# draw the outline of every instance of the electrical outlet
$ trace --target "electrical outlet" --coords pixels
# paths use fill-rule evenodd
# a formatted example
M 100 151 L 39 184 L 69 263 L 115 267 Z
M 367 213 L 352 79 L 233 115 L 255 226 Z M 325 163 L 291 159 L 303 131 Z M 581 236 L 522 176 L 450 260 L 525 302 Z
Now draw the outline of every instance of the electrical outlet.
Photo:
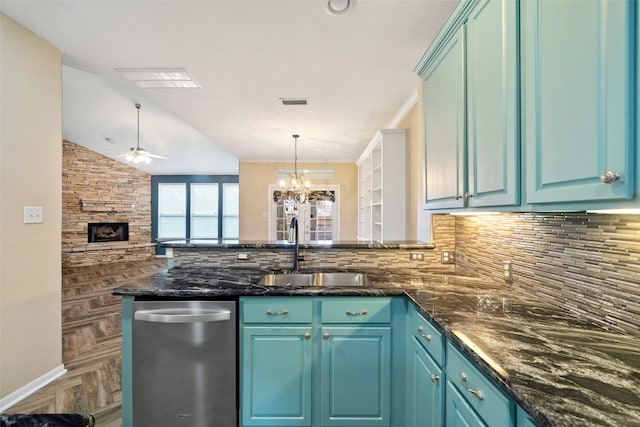
M 246 261 L 250 259 L 249 253 L 248 253 L 238 252 L 240 253 L 236 253 L 236 260 L 239 260 Z
M 424 254 L 421 252 L 410 252 L 410 256 L 409 259 L 415 261 L 423 261 L 424 259 Z
M 454 264 L 455 262 L 455 252 L 453 251 L 443 251 L 441 252 L 442 260 L 442 264 Z
M 511 281 L 512 279 L 512 265 L 511 261 L 503 261 L 503 276 L 506 281 Z

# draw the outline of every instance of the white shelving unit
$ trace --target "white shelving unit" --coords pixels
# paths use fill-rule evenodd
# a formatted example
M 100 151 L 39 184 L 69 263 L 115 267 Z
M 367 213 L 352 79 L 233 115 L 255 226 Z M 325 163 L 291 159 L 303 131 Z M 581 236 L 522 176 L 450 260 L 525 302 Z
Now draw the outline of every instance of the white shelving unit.
M 380 129 L 357 161 L 359 181 L 358 185 L 359 197 L 358 226 L 358 240 L 379 241 L 406 240 L 406 183 L 405 160 L 405 129 Z

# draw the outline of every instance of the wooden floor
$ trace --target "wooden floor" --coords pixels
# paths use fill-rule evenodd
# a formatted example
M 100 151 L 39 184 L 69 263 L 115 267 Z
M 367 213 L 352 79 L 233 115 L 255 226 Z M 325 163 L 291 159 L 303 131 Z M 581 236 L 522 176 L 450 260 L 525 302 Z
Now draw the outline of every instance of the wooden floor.
M 111 295 L 111 290 L 137 278 L 148 276 L 166 268 L 166 259 L 153 259 L 148 261 L 113 263 L 108 265 L 62 269 L 62 328 L 63 362 L 68 372 L 61 377 L 7 410 L 6 413 L 90 413 L 96 417 L 96 427 L 121 427 L 121 330 L 120 297 Z

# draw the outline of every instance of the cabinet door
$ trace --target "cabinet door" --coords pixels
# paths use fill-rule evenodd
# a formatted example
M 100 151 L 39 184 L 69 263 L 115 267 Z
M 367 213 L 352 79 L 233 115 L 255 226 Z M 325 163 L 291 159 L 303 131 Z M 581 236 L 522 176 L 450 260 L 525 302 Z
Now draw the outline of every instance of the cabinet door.
M 409 406 L 409 414 L 408 423 L 409 427 L 442 427 L 444 419 L 444 373 L 412 335 L 410 342 L 408 374 L 409 388 L 408 392 Z
M 463 26 L 442 49 L 438 54 L 436 59 L 424 76 L 423 86 L 425 127 L 425 209 L 462 207 L 464 203 L 465 151 L 465 100 L 464 28 Z
M 242 426 L 311 426 L 311 341 L 310 337 L 311 327 L 287 327 L 254 326 L 242 328 L 241 394 Z
M 521 2 L 522 68 L 522 136 L 526 154 L 526 203 L 537 203 L 606 200 L 631 199 L 634 189 L 633 162 L 633 83 L 634 79 L 633 26 L 633 1 L 599 0 L 579 2 L 530 0 Z M 600 177 L 607 169 L 620 174 L 620 179 L 611 184 L 602 183 Z
M 321 397 L 321 426 L 363 427 L 390 426 L 390 411 L 391 331 L 390 327 L 336 327 L 322 327 L 322 348 L 320 393 Z
M 466 24 L 467 30 L 466 44 L 467 106 L 468 191 L 465 195 L 469 207 L 511 205 L 519 204 L 520 187 L 519 150 L 519 105 L 517 77 L 518 69 L 518 35 L 517 31 L 518 13 L 518 2 L 497 0 L 481 0 L 470 13 Z
M 475 413 L 471 407 L 452 384 L 451 382 L 447 381 L 446 400 L 446 427 L 488 427 L 488 425 Z

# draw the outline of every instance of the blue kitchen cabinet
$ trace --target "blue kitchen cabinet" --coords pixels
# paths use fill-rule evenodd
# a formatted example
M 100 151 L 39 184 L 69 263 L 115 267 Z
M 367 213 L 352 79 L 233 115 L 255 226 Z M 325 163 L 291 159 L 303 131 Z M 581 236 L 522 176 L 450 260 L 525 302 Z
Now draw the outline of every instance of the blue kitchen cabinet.
M 424 56 L 417 68 L 418 73 L 423 79 L 425 131 L 425 207 L 429 209 L 518 205 L 520 201 L 520 166 L 518 68 L 518 12 L 519 2 L 498 0 L 462 1 L 442 32 L 442 36 Z
M 446 427 L 492 427 L 492 426 L 483 421 L 477 413 L 472 408 L 468 402 L 460 393 L 452 383 L 448 381 L 447 383 L 446 392 L 447 397 L 446 402 Z
M 415 337 L 411 336 L 409 354 L 407 399 L 408 407 L 408 427 L 442 427 L 444 422 L 445 382 L 445 375 L 443 370 L 432 358 L 424 347 L 418 341 Z
M 240 344 L 241 426 L 312 426 L 312 318 L 313 304 L 311 299 L 275 298 L 241 298 L 241 339 Z
M 311 327 L 288 326 L 245 326 L 242 330 L 242 422 L 244 426 L 311 426 Z
M 389 427 L 393 424 L 392 405 L 392 340 L 393 318 L 405 320 L 403 299 L 396 299 L 395 304 L 399 312 L 392 314 L 392 298 L 329 297 L 325 298 L 305 297 L 241 297 L 241 346 L 240 350 L 241 406 L 241 426 L 258 426 Z M 403 392 L 393 397 L 403 402 Z M 396 414 L 395 420 L 403 420 L 401 414 Z
M 517 427 L 538 427 L 538 425 L 526 412 L 522 407 L 518 406 L 516 412 L 517 416 Z
M 594 0 L 577 3 L 562 1 L 530 0 L 521 2 L 521 51 L 522 141 L 525 153 L 526 204 L 581 202 L 585 208 L 595 206 L 584 202 L 625 200 L 633 197 L 635 177 L 634 91 L 635 71 L 634 28 L 635 2 L 619 0 Z
M 322 326 L 321 382 L 320 389 L 322 426 L 361 427 L 390 426 L 391 342 L 391 327 L 351 326 Z
M 408 351 L 407 366 L 407 426 L 412 427 L 442 427 L 444 422 L 445 382 L 445 374 L 442 368 L 445 361 L 444 336 L 434 325 L 423 317 L 415 307 L 409 310 L 407 318 Z
M 464 27 L 461 27 L 437 53 L 428 69 L 420 74 L 423 79 L 423 87 L 425 139 L 425 209 L 464 207 L 463 199 L 465 174 L 465 112 Z
M 518 66 L 518 24 L 519 2 L 511 0 L 480 0 L 470 12 L 466 24 L 466 103 L 468 186 L 464 193 L 468 207 L 519 205 L 520 201 L 520 164 Z
M 474 362 L 463 356 L 461 352 L 449 341 L 447 348 L 446 375 L 447 379 L 446 400 L 446 427 L 461 426 L 492 426 L 515 427 L 516 414 L 515 403 L 490 381 L 488 377 L 477 368 Z

